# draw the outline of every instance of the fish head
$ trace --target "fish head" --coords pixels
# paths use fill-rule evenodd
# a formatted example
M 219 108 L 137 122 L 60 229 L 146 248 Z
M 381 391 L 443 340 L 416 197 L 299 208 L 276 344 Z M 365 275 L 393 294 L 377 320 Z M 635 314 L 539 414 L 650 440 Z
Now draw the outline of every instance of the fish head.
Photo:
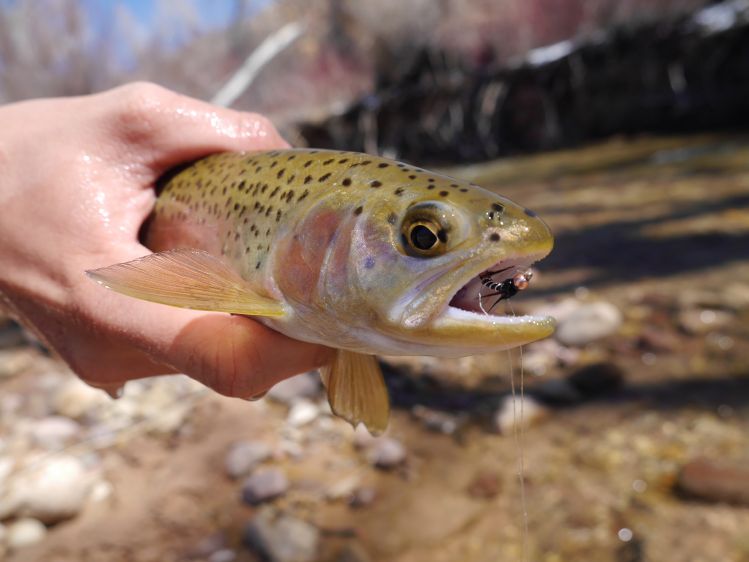
M 502 271 L 494 277 L 495 282 L 509 279 L 549 253 L 553 245 L 553 238 L 547 225 L 532 212 L 506 198 L 474 185 L 431 173 L 432 181 L 422 186 L 391 184 L 392 192 L 376 194 L 336 208 L 325 205 L 307 215 L 306 231 L 319 230 L 321 221 L 336 225 L 327 227 L 333 234 L 324 237 L 314 245 L 319 248 L 329 241 L 324 257 L 319 259 L 319 278 L 305 284 L 315 292 L 299 300 L 303 303 L 318 302 L 314 322 L 340 323 L 344 318 L 352 327 L 346 336 L 356 341 L 345 346 L 379 353 L 459 356 L 507 349 L 546 337 L 554 331 L 554 320 L 546 317 L 504 315 L 491 308 L 493 291 L 483 285 L 480 276 L 487 272 Z M 300 280 L 300 272 L 291 272 L 296 280 Z M 309 246 L 308 255 L 316 250 Z

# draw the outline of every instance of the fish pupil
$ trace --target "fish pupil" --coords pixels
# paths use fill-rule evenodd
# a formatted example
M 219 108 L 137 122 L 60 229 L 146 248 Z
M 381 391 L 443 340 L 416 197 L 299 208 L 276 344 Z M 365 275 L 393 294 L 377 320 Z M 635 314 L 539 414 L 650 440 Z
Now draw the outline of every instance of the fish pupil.
M 410 235 L 412 244 L 419 250 L 429 250 L 436 244 L 438 239 L 436 234 L 426 226 L 422 225 L 416 225 L 411 231 Z

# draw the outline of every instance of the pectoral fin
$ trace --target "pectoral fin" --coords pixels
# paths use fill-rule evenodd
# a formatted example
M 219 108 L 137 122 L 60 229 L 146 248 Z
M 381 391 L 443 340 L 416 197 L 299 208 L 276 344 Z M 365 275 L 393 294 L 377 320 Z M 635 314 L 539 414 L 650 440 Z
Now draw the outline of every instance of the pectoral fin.
M 339 349 L 332 364 L 321 369 L 321 375 L 327 390 L 328 398 L 332 411 L 356 427 L 360 423 L 364 423 L 368 430 L 374 435 L 382 433 L 387 428 L 389 416 L 389 397 L 380 368 L 375 357 Z
M 128 262 L 86 272 L 90 277 L 106 287 L 129 296 L 149 301 L 185 308 L 248 315 L 271 316 L 283 316 L 284 310 L 282 304 L 275 300 L 258 295 L 249 286 L 232 268 L 219 259 L 204 251 L 192 249 L 179 249 L 152 254 Z

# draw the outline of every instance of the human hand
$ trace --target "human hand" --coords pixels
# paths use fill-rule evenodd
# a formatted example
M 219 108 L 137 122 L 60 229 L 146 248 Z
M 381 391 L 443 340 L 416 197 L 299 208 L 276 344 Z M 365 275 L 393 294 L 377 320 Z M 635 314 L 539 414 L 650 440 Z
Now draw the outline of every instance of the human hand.
M 269 122 L 261 116 L 219 108 L 177 94 L 151 84 L 132 84 L 93 96 L 29 101 L 0 107 L 0 282 L 0 301 L 88 383 L 114 392 L 129 379 L 183 371 L 223 394 L 247 398 L 261 393 L 283 378 L 324 364 L 331 356 L 327 348 L 290 339 L 249 318 L 185 310 L 139 301 L 109 291 L 87 279 L 86 270 L 128 261 L 150 252 L 138 242 L 138 232 L 155 202 L 154 183 L 168 168 L 214 152 L 268 149 L 288 146 Z

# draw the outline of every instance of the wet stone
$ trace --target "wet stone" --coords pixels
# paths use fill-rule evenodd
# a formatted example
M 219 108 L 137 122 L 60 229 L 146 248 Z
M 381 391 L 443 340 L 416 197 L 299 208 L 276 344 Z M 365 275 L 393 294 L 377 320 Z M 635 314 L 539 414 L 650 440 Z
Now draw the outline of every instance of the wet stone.
M 7 528 L 7 545 L 12 550 L 21 549 L 38 543 L 42 541 L 46 535 L 47 531 L 46 527 L 38 520 L 31 518 L 24 518 L 11 523 Z
M 301 427 L 310 423 L 316 419 L 320 415 L 320 410 L 316 404 L 305 398 L 302 398 L 295 402 L 290 409 L 286 420 L 289 425 L 293 427 Z
M 285 475 L 280 469 L 274 468 L 260 469 L 244 481 L 242 489 L 242 497 L 245 502 L 251 505 L 257 505 L 274 499 L 286 493 L 289 487 L 289 482 Z
M 385 469 L 392 469 L 400 465 L 405 462 L 407 455 L 405 447 L 398 441 L 392 438 L 386 437 L 382 437 L 374 440 L 367 452 L 367 460 L 375 467 Z
M 576 309 L 559 322 L 555 337 L 561 344 L 572 346 L 582 346 L 609 336 L 617 332 L 622 323 L 622 315 L 618 308 L 609 302 L 595 302 L 582 304 Z
M 225 462 L 225 468 L 226 472 L 231 478 L 236 479 L 245 476 L 251 472 L 261 463 L 269 458 L 272 454 L 272 450 L 270 446 L 264 443 L 255 441 L 242 441 L 233 444 L 226 455 Z
M 700 458 L 692 461 L 683 466 L 677 478 L 677 489 L 683 496 L 710 502 L 719 502 L 745 506 L 749 506 L 749 468 L 744 466 L 716 463 L 708 459 Z
M 79 434 L 81 429 L 79 424 L 69 418 L 61 416 L 50 416 L 35 422 L 31 429 L 31 436 L 36 445 L 44 449 L 51 450 L 58 450 L 75 439 Z
M 705 334 L 724 327 L 730 323 L 733 319 L 733 315 L 728 312 L 720 310 L 704 309 L 688 309 L 681 312 L 678 317 L 679 327 L 686 333 L 692 335 L 698 335 Z
M 428 430 L 449 435 L 454 434 L 466 421 L 460 417 L 449 413 L 436 410 L 420 405 L 416 405 L 411 409 L 411 414 Z
M 271 562 L 311 562 L 317 559 L 317 554 L 319 542 L 319 532 L 316 527 L 302 520 L 289 515 L 277 512 L 271 509 L 262 509 L 246 526 L 243 532 L 243 544 L 262 559 Z
M 516 400 L 511 396 L 504 397 L 494 415 L 493 421 L 495 430 L 502 435 L 511 435 L 515 428 L 519 429 L 527 429 L 536 425 L 546 418 L 550 415 L 550 410 L 531 396 L 527 395 L 521 400 L 518 396 Z

